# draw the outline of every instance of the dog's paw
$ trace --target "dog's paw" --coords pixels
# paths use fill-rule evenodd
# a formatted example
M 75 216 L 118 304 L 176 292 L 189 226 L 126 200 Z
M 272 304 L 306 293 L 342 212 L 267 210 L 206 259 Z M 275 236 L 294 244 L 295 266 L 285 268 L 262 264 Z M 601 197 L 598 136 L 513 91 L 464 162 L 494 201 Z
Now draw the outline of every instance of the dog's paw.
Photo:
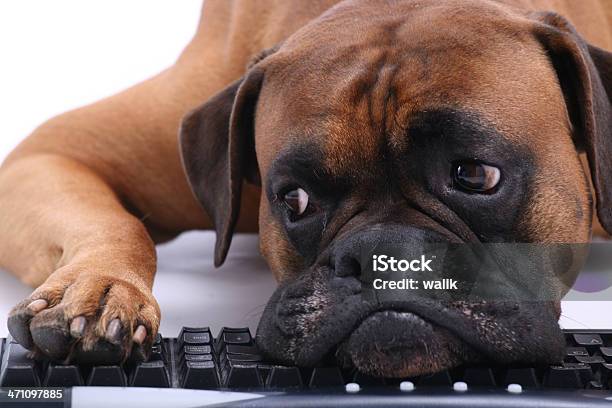
M 133 353 L 138 358 L 145 358 L 159 327 L 160 314 L 159 307 L 150 290 L 143 285 L 138 285 L 113 276 L 71 270 L 67 268 L 56 272 L 27 298 L 14 307 L 9 316 L 8 329 L 15 340 L 38 355 L 42 355 L 56 361 L 94 364 L 98 363 L 111 364 L 123 362 Z

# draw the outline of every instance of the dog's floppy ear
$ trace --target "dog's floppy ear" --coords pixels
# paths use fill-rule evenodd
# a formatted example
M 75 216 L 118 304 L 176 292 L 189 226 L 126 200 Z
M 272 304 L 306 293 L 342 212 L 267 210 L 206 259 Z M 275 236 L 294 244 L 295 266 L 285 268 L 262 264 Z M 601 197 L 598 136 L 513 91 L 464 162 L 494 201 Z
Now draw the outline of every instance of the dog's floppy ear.
M 533 13 L 532 17 L 536 20 L 535 31 L 536 36 L 543 45 L 557 73 L 573 127 L 575 143 L 579 149 L 586 151 L 590 168 L 592 181 L 596 191 L 597 213 L 601 223 L 608 232 L 612 234 L 612 57 L 611 53 L 586 43 L 566 19 L 554 12 Z
M 255 67 L 243 78 L 235 82 L 186 115 L 182 121 L 179 136 L 179 143 L 182 163 L 194 194 L 211 218 L 217 235 L 215 247 L 214 260 L 215 266 L 219 266 L 224 262 L 231 242 L 233 231 L 239 215 L 241 192 L 243 180 L 260 185 L 254 138 L 254 122 L 255 110 L 263 76 L 262 70 Z

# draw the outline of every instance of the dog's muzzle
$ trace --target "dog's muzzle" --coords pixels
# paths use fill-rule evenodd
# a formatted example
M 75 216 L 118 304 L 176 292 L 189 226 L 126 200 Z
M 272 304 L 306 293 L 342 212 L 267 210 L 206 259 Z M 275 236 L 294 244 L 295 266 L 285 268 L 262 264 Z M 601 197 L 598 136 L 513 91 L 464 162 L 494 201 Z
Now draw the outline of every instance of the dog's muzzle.
M 494 254 L 481 246 L 454 243 L 437 233 L 409 226 L 395 225 L 376 225 L 337 239 L 312 268 L 291 281 L 282 283 L 268 303 L 258 329 L 257 340 L 262 350 L 272 358 L 282 363 L 313 366 L 328 358 L 336 358 L 343 366 L 354 366 L 365 373 L 392 377 L 417 375 L 434 372 L 468 362 L 493 361 L 503 363 L 522 361 L 537 362 L 558 361 L 563 352 L 563 342 L 554 307 L 557 294 L 550 281 L 541 277 L 529 280 L 519 275 L 528 275 L 531 271 L 524 270 L 516 276 L 509 273 L 513 269 L 497 263 L 516 255 L 516 251 L 500 250 Z M 389 282 L 413 280 L 420 283 L 419 289 L 375 289 L 373 284 L 376 279 Z M 391 271 L 388 263 L 384 271 L 374 270 L 373 262 L 380 253 L 406 262 L 395 262 L 396 271 Z M 437 283 L 437 288 L 423 289 L 424 281 Z

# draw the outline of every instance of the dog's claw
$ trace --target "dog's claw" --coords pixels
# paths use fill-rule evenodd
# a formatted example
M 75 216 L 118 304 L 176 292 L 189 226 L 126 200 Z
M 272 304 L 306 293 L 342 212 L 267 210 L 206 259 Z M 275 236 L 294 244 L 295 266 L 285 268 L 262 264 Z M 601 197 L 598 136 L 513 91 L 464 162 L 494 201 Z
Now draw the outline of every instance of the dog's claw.
M 70 332 L 73 337 L 78 339 L 79 338 L 83 336 L 85 330 L 86 322 L 86 318 L 82 316 L 78 316 L 72 320 L 70 327 Z
M 33 301 L 27 306 L 27 309 L 31 311 L 34 314 L 36 314 L 43 310 L 47 308 L 48 304 L 47 300 L 42 299 L 38 299 Z
M 145 340 L 147 335 L 147 331 L 145 327 L 143 325 L 139 325 L 135 331 L 132 338 L 133 342 L 138 344 L 141 345 L 144 341 Z
M 109 324 L 107 328 L 105 336 L 106 340 L 107 340 L 112 343 L 118 343 L 121 339 L 121 332 L 122 328 L 121 321 L 118 319 L 113 319 Z

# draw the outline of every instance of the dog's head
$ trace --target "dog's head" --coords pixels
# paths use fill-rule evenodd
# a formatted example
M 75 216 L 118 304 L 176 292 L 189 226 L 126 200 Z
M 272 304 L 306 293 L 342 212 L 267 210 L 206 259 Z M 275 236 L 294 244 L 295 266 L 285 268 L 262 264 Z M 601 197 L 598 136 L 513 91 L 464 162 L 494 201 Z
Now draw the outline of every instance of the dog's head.
M 431 243 L 467 244 L 501 242 L 562 244 L 589 242 L 593 209 L 589 181 L 578 156 L 583 150 L 588 157 L 599 219 L 605 228 L 612 231 L 612 165 L 611 54 L 586 43 L 563 17 L 550 13 L 524 15 L 493 4 L 455 2 L 387 2 L 369 1 L 341 3 L 290 37 L 250 67 L 247 74 L 188 115 L 182 125 L 180 140 L 183 160 L 193 191 L 213 220 L 217 234 L 215 264 L 224 262 L 238 214 L 243 182 L 258 184 L 263 188 L 259 215 L 261 249 L 280 285 L 267 306 L 258 330 L 258 341 L 263 350 L 280 361 L 313 366 L 330 353 L 368 373 L 390 376 L 417 375 L 485 358 L 500 361 L 554 361 L 560 356 L 563 345 L 558 324 L 561 297 L 567 286 L 561 285 L 542 301 L 435 299 L 419 293 L 398 301 L 370 300 L 363 295 L 361 251 L 381 243 L 402 244 L 417 254 Z M 512 286 L 512 277 L 499 275 L 490 284 Z

